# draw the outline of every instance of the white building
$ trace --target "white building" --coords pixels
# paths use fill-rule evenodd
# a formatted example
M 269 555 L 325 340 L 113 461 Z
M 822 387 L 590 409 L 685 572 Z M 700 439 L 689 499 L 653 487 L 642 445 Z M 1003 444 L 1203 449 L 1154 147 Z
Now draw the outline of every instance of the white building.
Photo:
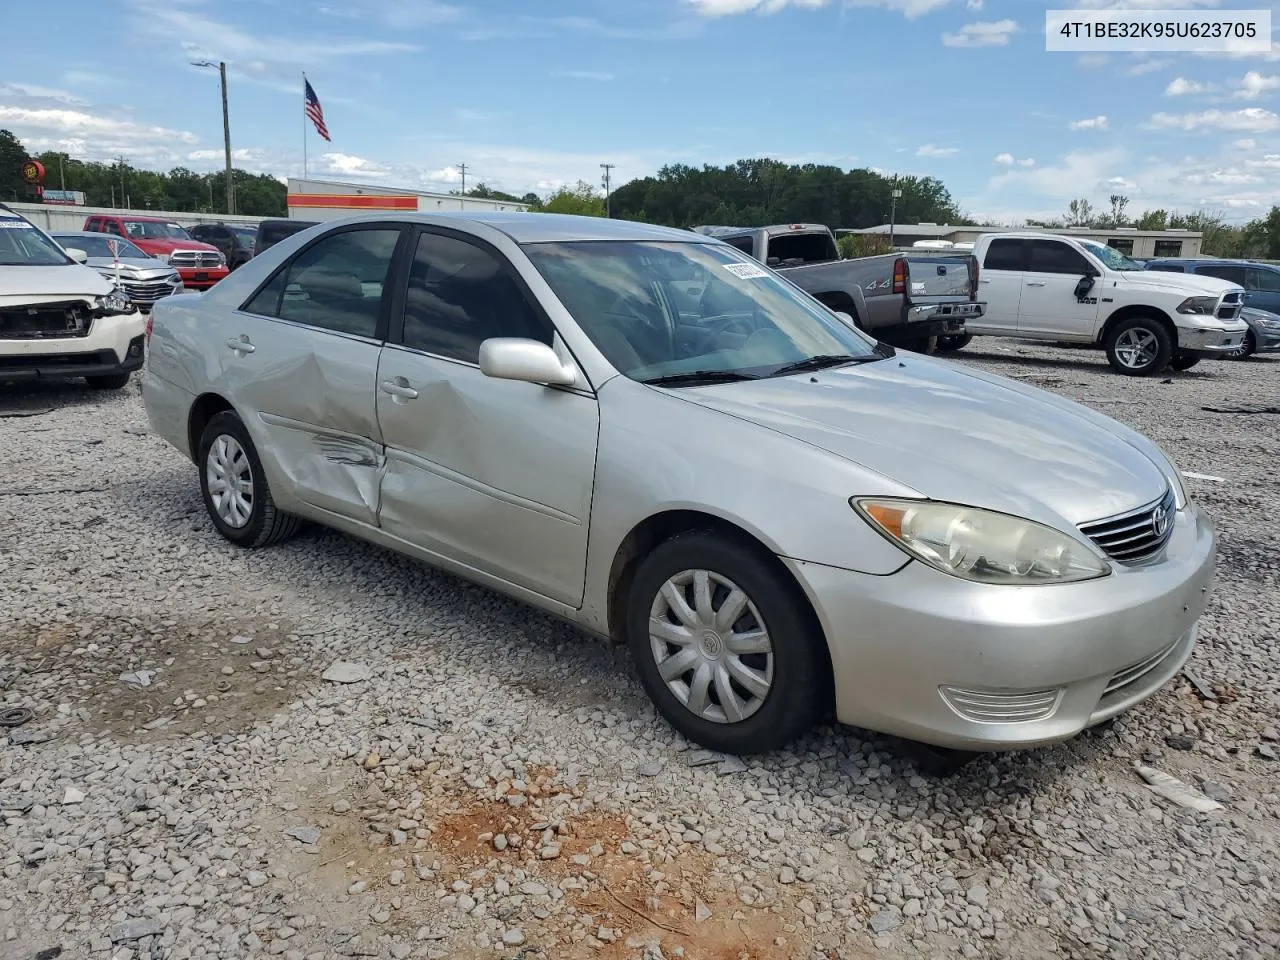
M 338 219 L 360 213 L 379 212 L 416 212 L 427 213 L 450 210 L 528 211 L 527 204 L 449 194 L 432 193 L 415 190 L 323 180 L 289 178 L 287 201 L 289 218 L 308 220 Z
M 1097 229 L 1077 227 L 1057 228 L 1016 227 L 1007 229 L 1018 232 L 1040 232 L 1079 237 L 1108 245 L 1128 256 L 1143 258 L 1170 257 L 1197 257 L 1201 255 L 1202 233 L 1186 230 L 1140 230 L 1128 227 Z M 892 233 L 895 247 L 911 247 L 922 241 L 945 241 L 953 244 L 972 243 L 984 233 L 1002 232 L 1002 228 L 992 227 L 959 226 L 922 222 L 914 224 L 881 225 L 859 229 L 838 229 L 837 235 L 851 234 L 888 236 Z

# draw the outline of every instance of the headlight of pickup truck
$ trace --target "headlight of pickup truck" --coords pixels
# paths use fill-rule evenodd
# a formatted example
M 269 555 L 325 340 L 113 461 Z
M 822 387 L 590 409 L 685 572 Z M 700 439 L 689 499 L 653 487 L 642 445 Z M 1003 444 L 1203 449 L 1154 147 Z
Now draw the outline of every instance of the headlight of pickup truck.
M 1218 305 L 1218 298 L 1210 296 L 1197 296 L 1186 298 L 1176 309 L 1177 313 L 1202 316 L 1214 316 Z
M 96 298 L 95 303 L 96 312 L 101 316 L 117 315 L 133 312 L 133 303 L 126 297 L 117 291 L 113 291 L 109 294 Z
M 1027 585 L 1076 582 L 1109 575 L 1111 567 L 1087 546 L 1067 535 L 1038 523 L 1008 515 L 960 505 L 930 501 L 865 499 L 852 501 L 853 506 L 879 532 L 909 554 L 943 572 L 962 579 L 987 584 Z

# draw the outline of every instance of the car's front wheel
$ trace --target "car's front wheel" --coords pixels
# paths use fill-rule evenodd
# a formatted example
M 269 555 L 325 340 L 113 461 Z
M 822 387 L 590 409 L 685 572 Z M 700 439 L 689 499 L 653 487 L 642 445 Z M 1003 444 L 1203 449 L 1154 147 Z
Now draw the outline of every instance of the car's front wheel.
M 122 389 L 128 384 L 131 374 L 127 372 L 122 374 L 94 376 L 85 377 L 89 387 L 96 390 L 117 390 Z
M 1105 347 L 1108 360 L 1113 369 L 1120 373 L 1131 376 L 1148 376 L 1160 373 L 1168 366 L 1173 355 L 1173 345 L 1171 336 L 1162 323 L 1152 318 L 1134 317 L 1122 321 L 1115 326 L 1106 338 Z
M 631 584 L 627 609 L 627 637 L 643 686 L 661 714 L 682 734 L 707 748 L 732 754 L 760 753 L 782 747 L 812 727 L 829 706 L 829 661 L 820 629 L 802 596 L 773 558 L 708 531 L 680 534 L 658 546 L 641 561 Z
M 247 430 L 237 414 L 224 410 L 212 417 L 202 433 L 199 445 L 199 459 L 201 490 L 206 509 L 218 532 L 237 545 L 256 548 L 270 545 L 295 534 L 301 525 L 301 519 L 282 512 L 276 507 L 260 460 Z
M 1248 329 L 1240 347 L 1228 355 L 1232 359 L 1246 359 L 1253 355 L 1256 351 L 1256 338 L 1253 331 Z

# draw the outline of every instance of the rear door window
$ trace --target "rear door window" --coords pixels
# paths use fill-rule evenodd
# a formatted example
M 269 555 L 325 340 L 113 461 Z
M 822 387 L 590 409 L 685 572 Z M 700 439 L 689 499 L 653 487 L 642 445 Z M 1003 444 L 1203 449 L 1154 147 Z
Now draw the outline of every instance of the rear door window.
M 1197 274 L 1223 279 L 1241 286 L 1245 286 L 1246 270 L 1243 266 L 1212 265 L 1197 266 Z
M 992 270 L 1020 271 L 1024 269 L 1023 260 L 1024 242 L 1020 239 L 1012 239 L 1006 238 L 993 240 L 988 247 L 984 260 L 983 270 Z

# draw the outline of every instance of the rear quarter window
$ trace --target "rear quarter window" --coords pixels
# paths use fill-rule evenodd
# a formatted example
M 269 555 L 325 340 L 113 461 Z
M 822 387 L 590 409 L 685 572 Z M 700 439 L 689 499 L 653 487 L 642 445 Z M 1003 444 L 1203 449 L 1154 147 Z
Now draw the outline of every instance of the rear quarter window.
M 1024 242 L 1020 239 L 996 239 L 991 242 L 984 257 L 983 270 L 997 270 L 1020 271 L 1024 269 L 1023 262 Z

